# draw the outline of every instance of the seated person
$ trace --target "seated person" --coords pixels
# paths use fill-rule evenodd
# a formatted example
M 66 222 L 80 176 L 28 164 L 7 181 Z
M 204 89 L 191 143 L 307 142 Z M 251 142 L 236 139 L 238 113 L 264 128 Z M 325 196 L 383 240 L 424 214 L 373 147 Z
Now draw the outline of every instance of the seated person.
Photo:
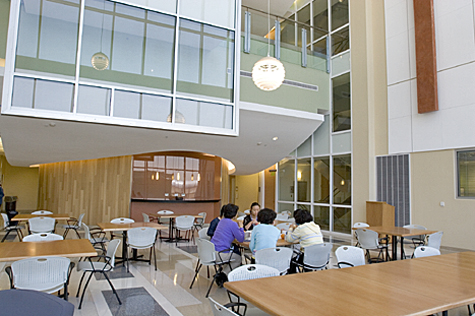
M 245 231 L 253 230 L 254 226 L 258 224 L 257 216 L 260 209 L 260 207 L 259 203 L 255 202 L 254 201 L 251 205 L 250 210 L 250 214 L 245 217 L 243 221 L 243 226 Z
M 280 236 L 280 230 L 274 226 L 274 222 L 277 214 L 272 209 L 265 208 L 260 210 L 257 216 L 257 218 L 259 225 L 255 226 L 252 232 L 250 244 L 250 249 L 254 255 L 256 251 L 267 248 L 272 248 L 276 247 L 276 243 Z
M 303 259 L 305 248 L 312 245 L 319 244 L 323 243 L 323 236 L 320 229 L 319 225 L 315 224 L 313 220 L 313 217 L 308 210 L 297 209 L 294 213 L 295 224 L 290 226 L 289 230 L 285 238 L 288 243 L 300 242 L 301 249 L 301 253 L 296 257 L 292 259 L 291 265 L 291 269 L 290 273 L 296 272 L 297 265 L 294 263 L 303 263 Z
M 237 214 L 239 207 L 233 204 L 226 204 L 224 208 L 223 218 L 219 222 L 212 238 L 211 241 L 215 246 L 215 250 L 219 252 L 225 251 L 231 248 L 233 241 L 236 240 L 239 242 L 243 242 L 245 236 L 241 221 L 237 222 L 233 221 Z M 239 250 L 235 249 L 239 252 Z
M 223 215 L 226 205 L 223 205 L 220 211 L 220 216 L 217 217 L 211 221 L 208 228 L 207 233 L 208 236 L 213 237 L 215 231 L 218 224 L 223 217 Z

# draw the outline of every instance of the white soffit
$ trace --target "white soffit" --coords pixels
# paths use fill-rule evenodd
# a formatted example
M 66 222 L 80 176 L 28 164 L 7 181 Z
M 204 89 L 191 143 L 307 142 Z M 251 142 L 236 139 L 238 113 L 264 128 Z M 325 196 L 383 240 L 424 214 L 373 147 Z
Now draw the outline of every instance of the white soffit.
M 239 136 L 224 136 L 185 132 L 81 122 L 53 120 L 49 119 L 4 115 L 0 116 L 0 131 L 7 159 L 13 166 L 26 166 L 45 163 L 92 159 L 173 150 L 202 152 L 216 155 L 230 160 L 236 167 L 236 175 L 253 174 L 271 166 L 286 156 L 308 138 L 323 122 L 323 115 L 241 102 Z M 272 140 L 277 136 L 278 140 Z

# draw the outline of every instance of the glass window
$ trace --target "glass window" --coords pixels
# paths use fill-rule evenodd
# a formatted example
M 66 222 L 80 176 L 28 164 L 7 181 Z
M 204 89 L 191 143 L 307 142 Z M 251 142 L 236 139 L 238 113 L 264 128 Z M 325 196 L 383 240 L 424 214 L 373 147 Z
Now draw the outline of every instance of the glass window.
M 297 202 L 310 202 L 311 200 L 311 158 L 306 158 L 304 159 L 298 159 L 297 170 L 297 181 L 298 185 L 297 190 Z
M 290 212 L 291 216 L 292 217 L 293 217 L 294 209 L 294 204 L 292 203 L 278 203 L 278 208 L 277 212 L 279 213 L 286 212 Z
M 351 208 L 347 208 L 335 207 L 337 208 L 333 208 L 333 231 L 336 232 L 344 233 L 349 234 L 351 233 Z
M 314 35 L 314 39 L 317 39 L 322 36 L 327 34 L 328 30 L 328 10 L 327 6 L 328 6 L 327 0 L 315 0 L 312 5 L 313 7 L 313 19 Z
M 110 112 L 110 100 L 111 90 L 109 89 L 91 86 L 79 85 L 78 96 L 77 109 L 77 113 L 90 114 L 96 115 L 109 116 Z
M 313 44 L 313 47 L 314 55 L 317 56 L 324 58 L 326 58 L 327 54 L 327 37 L 326 37 L 321 40 Z
M 333 204 L 351 205 L 351 155 L 344 155 L 344 156 L 333 157 Z
M 299 10 L 297 12 L 297 21 L 310 25 L 310 4 L 307 4 Z
M 102 0 L 86 0 L 81 58 L 80 77 L 95 80 L 118 83 L 129 86 L 136 86 L 152 88 L 160 92 L 170 92 L 172 88 L 172 82 L 175 30 L 175 18 L 167 15 L 121 4 Z M 93 66 L 93 57 L 98 53 L 102 53 L 108 61 L 102 67 L 97 65 Z M 103 4 L 98 9 L 98 2 Z
M 302 143 L 297 149 L 297 155 L 298 157 L 309 156 L 311 155 L 311 145 L 312 137 L 310 136 L 307 140 Z
M 320 158 L 314 158 L 314 202 L 319 203 L 330 203 L 330 185 L 329 181 L 330 169 L 330 161 L 328 157 L 322 157 Z
M 475 197 L 475 150 L 457 152 L 458 176 L 458 197 Z
M 176 9 L 177 5 L 176 4 L 177 0 L 158 0 L 160 1 L 154 0 L 124 0 L 122 1 L 126 2 L 139 6 L 147 7 L 148 8 L 171 13 L 176 13 Z
M 349 11 L 348 0 L 332 0 L 331 3 L 332 25 L 332 30 L 334 30 L 348 23 L 349 23 Z
M 332 136 L 332 152 L 335 153 L 346 153 L 351 151 L 351 132 L 343 132 L 345 133 L 336 134 Z
M 21 5 L 18 34 L 18 38 L 15 65 L 16 70 L 29 70 L 44 73 L 53 73 L 70 79 L 74 78 L 77 44 L 79 12 L 79 0 L 65 1 L 31 0 L 24 0 Z
M 341 55 L 332 59 L 331 64 L 332 62 L 332 75 L 335 76 L 350 71 L 350 53 L 348 50 L 348 52 Z
M 114 116 L 118 117 L 166 122 L 171 112 L 171 98 L 147 94 L 116 90 L 114 100 Z
M 183 95 L 192 96 L 205 96 L 218 101 L 233 102 L 234 50 L 234 32 L 182 19 L 180 22 L 180 33 L 178 53 L 178 70 L 177 91 Z
M 319 225 L 322 230 L 330 230 L 330 220 L 329 207 L 327 206 L 321 206 L 315 205 L 314 208 L 314 222 Z
M 350 76 L 350 72 L 332 79 L 333 95 L 333 130 L 334 132 L 346 130 L 351 129 L 351 97 Z
M 285 159 L 279 162 L 279 200 L 284 201 L 294 201 L 294 189 L 295 183 L 294 185 L 295 169 L 295 159 Z
M 336 55 L 345 51 L 349 49 L 350 42 L 349 41 L 349 28 L 347 27 L 331 35 L 332 39 L 332 56 Z
M 288 46 L 292 47 L 296 46 L 295 27 L 295 22 L 294 22 L 290 20 L 286 20 L 282 22 L 281 23 L 281 44 L 283 44 L 283 47 Z
M 67 112 L 71 112 L 72 106 L 73 88 L 73 84 L 45 80 L 33 79 L 29 78 L 15 77 L 14 82 L 12 102 L 12 107 L 22 107 L 46 110 Z M 50 92 L 54 90 L 54 94 Z
M 180 15 L 185 16 L 210 23 L 231 28 L 234 28 L 235 0 L 180 0 Z
M 215 127 L 218 128 L 232 129 L 233 111 L 233 107 L 229 105 L 216 104 L 191 100 L 180 99 L 176 99 L 176 115 L 175 122 L 201 126 Z
M 329 154 L 330 152 L 329 139 L 330 141 L 330 128 L 329 119 L 330 121 L 329 115 L 325 115 L 324 117 L 324 121 L 320 126 L 314 133 L 313 137 L 314 145 L 313 149 L 314 151 L 314 155 L 318 155 Z

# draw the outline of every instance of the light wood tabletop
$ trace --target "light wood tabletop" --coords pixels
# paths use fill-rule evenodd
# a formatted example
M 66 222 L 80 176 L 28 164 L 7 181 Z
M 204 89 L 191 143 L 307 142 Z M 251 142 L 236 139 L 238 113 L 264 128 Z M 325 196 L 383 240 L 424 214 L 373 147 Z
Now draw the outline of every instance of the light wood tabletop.
M 141 227 L 150 227 L 159 230 L 167 229 L 167 227 L 166 226 L 151 222 L 138 222 L 127 224 L 115 224 L 108 222 L 110 223 L 98 223 L 97 225 L 104 231 L 127 231 L 134 228 Z
M 196 215 L 182 214 L 178 214 L 162 215 L 154 213 L 152 213 L 148 215 L 156 217 L 163 219 L 173 219 L 180 216 L 191 216 L 195 217 L 195 219 L 199 218 L 203 218 L 203 216 L 201 215 Z
M 284 239 L 279 238 L 277 241 L 276 246 L 277 247 L 281 247 L 290 246 L 295 244 L 297 243 L 292 243 L 288 242 Z M 239 242 L 235 240 L 234 243 L 235 243 L 244 248 L 249 248 L 250 242 L 250 241 Z
M 71 216 L 67 214 L 34 214 L 36 215 L 30 214 L 17 214 L 10 220 L 15 221 L 27 221 L 32 218 L 37 217 L 51 217 L 57 220 L 67 220 L 71 219 Z
M 67 239 L 69 240 L 33 242 L 10 242 L 0 243 L 0 262 L 9 261 L 14 261 L 27 258 L 34 257 L 59 256 L 64 257 L 88 257 L 97 255 L 96 251 L 89 240 L 85 239 Z
M 475 303 L 475 252 L 464 252 L 437 256 L 367 265 L 342 269 L 334 269 L 275 277 L 224 283 L 226 288 L 271 315 L 382 315 L 427 315 L 470 304 Z

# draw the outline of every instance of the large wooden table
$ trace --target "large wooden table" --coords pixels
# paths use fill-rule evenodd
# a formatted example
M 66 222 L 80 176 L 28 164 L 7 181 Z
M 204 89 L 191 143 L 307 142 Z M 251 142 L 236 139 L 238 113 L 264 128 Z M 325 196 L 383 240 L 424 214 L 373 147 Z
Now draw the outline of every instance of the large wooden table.
M 96 251 L 88 239 L 72 239 L 70 240 L 53 241 L 31 242 L 20 242 L 0 243 L 0 262 L 13 261 L 34 257 L 46 257 L 50 256 L 73 257 L 85 257 L 98 255 Z
M 427 235 L 432 234 L 438 232 L 431 230 L 424 230 L 412 228 L 407 228 L 392 226 L 371 226 L 363 229 L 375 231 L 379 234 L 383 234 L 387 236 L 395 236 L 399 237 L 400 243 L 400 249 L 401 259 L 404 259 L 404 249 L 403 238 L 408 237 L 422 235 Z M 397 244 L 398 238 L 392 238 L 392 260 L 397 260 Z
M 464 252 L 430 257 L 381 263 L 342 269 L 334 269 L 275 277 L 224 283 L 225 287 L 267 313 L 274 315 L 354 315 L 385 315 L 389 316 L 412 315 L 428 315 L 439 312 L 444 312 L 457 307 L 475 303 L 475 252 Z
M 180 216 L 192 216 L 196 218 L 194 219 L 203 218 L 203 216 L 201 215 L 197 215 L 177 214 L 166 214 L 168 215 L 162 214 L 157 214 L 153 213 L 148 215 L 155 217 L 159 219 L 169 219 L 169 228 L 168 226 L 169 232 L 169 236 L 166 241 L 173 242 L 180 238 L 178 237 L 180 236 L 173 236 L 173 230 L 174 222 L 175 218 L 176 218 Z
M 125 259 L 125 255 L 127 252 L 127 243 L 126 245 L 127 237 L 127 231 L 134 228 L 145 227 L 150 227 L 158 230 L 162 230 L 167 228 L 166 226 L 151 222 L 137 222 L 126 224 L 115 224 L 109 222 L 104 223 L 100 223 L 96 224 L 104 231 L 107 232 L 115 232 L 122 231 L 123 235 L 122 246 L 122 257 L 117 259 L 122 259 L 123 264 Z M 133 249 L 133 260 L 138 260 L 136 249 Z
M 35 215 L 31 214 L 17 214 L 10 220 L 15 221 L 27 221 L 32 218 L 37 217 L 51 217 L 57 220 L 68 220 L 72 217 L 70 215 L 66 214 L 39 214 Z
M 294 245 L 296 243 L 292 243 L 288 242 L 284 239 L 279 238 L 277 241 L 276 246 L 277 247 L 282 247 Z M 250 241 L 239 242 L 235 240 L 234 243 L 238 244 L 241 247 L 249 249 L 250 243 Z

